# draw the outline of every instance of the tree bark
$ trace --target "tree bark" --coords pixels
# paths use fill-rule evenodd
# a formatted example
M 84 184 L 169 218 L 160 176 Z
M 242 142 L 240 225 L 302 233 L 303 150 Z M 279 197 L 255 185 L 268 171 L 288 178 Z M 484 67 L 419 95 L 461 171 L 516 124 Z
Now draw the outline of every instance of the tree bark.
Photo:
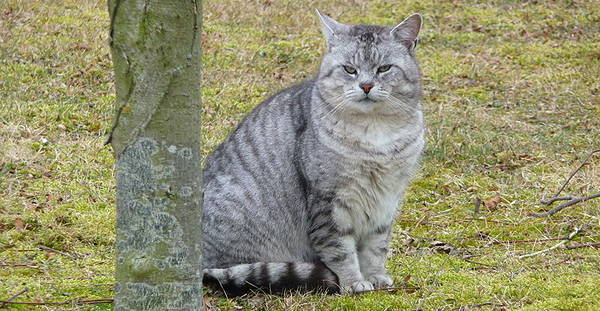
M 202 198 L 202 186 L 200 162 L 200 50 L 201 0 L 109 0 L 110 28 L 110 43 L 115 73 L 116 101 L 116 115 L 107 142 L 112 145 L 116 159 L 117 199 L 116 280 L 115 310 L 202 310 L 201 232 Z

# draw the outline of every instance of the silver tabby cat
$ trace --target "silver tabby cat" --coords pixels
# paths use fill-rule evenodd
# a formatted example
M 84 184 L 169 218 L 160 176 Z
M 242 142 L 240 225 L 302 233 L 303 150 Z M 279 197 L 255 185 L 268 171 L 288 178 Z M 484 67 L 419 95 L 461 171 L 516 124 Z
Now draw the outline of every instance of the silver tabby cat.
M 424 143 L 424 125 L 420 104 L 421 90 L 419 69 L 414 51 L 422 20 L 420 15 L 414 14 L 395 27 L 342 24 L 319 12 L 323 32 L 328 46 L 318 73 L 314 79 L 281 91 L 261 104 L 243 120 L 231 135 L 208 159 L 204 174 L 204 282 L 235 296 L 254 289 L 276 292 L 298 288 L 318 288 L 345 293 L 355 293 L 393 285 L 393 281 L 385 269 L 391 226 L 406 187 L 418 167 Z

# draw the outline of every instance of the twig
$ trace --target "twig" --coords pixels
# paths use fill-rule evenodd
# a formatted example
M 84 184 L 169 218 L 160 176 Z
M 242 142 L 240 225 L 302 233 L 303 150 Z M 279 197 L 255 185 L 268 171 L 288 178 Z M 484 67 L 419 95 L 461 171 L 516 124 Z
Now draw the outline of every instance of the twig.
M 440 227 L 442 227 L 444 226 L 440 224 L 433 221 L 428 221 L 420 219 L 413 219 L 399 218 L 394 220 L 397 222 L 402 222 L 415 223 L 414 227 L 421 225 L 432 225 Z
M 34 268 L 38 268 L 37 264 L 33 263 L 15 263 L 0 261 L 0 267 L 25 267 Z
M 70 254 L 54 249 L 43 245 L 38 245 L 39 249 L 49 251 L 65 256 L 75 259 L 76 257 Z
M 517 257 L 520 259 L 531 257 L 548 252 L 549 252 L 563 245 L 574 238 L 576 236 L 581 232 L 584 231 L 580 228 L 576 228 L 572 233 L 570 233 L 568 237 L 564 240 L 549 248 L 532 253 L 519 256 Z
M 538 213 L 531 212 L 527 214 L 534 217 L 546 217 L 554 214 L 560 211 L 565 208 L 581 202 L 585 202 L 585 201 L 600 197 L 600 193 L 597 193 L 592 195 L 581 198 L 572 198 L 568 201 L 561 204 L 553 208 L 546 212 Z M 545 202 L 553 202 L 558 200 L 552 199 L 548 201 Z M 562 199 L 564 198 L 560 198 L 558 199 Z
M 569 238 L 567 237 L 562 237 L 560 238 L 553 238 L 541 239 L 521 240 L 512 240 L 504 241 L 496 240 L 491 243 L 493 244 L 508 244 L 527 243 L 533 243 L 551 241 L 562 240 L 566 240 Z
M 571 200 L 575 198 L 571 196 L 567 196 L 569 197 L 555 197 L 551 199 L 547 200 L 541 200 L 540 203 L 547 205 L 549 205 L 557 201 Z
M 496 268 L 498 266 L 494 265 L 488 264 L 475 261 L 473 261 L 469 259 L 465 258 L 461 258 L 463 261 L 474 264 L 484 266 Z
M 385 291 L 390 292 L 394 292 L 400 290 L 413 290 L 415 291 L 421 289 L 418 287 L 403 286 L 399 287 L 391 287 L 379 288 L 371 290 L 361 291 L 363 292 L 358 292 L 355 294 L 363 294 L 372 292 Z
M 478 221 L 496 223 L 509 225 L 513 225 L 511 223 L 483 218 L 471 217 L 466 217 L 463 219 L 459 219 L 455 221 L 463 223 L 464 222 Z M 414 219 L 398 218 L 394 220 L 397 222 L 409 222 L 418 223 L 415 226 L 422 224 L 429 224 L 437 226 L 446 226 L 441 224 L 434 221 L 423 221 L 420 219 Z
M 425 240 L 435 242 L 433 241 L 437 241 L 435 239 L 419 236 L 413 234 L 405 233 L 401 233 L 409 237 L 417 239 Z
M 504 304 L 489 302 L 485 302 L 487 303 L 471 304 L 467 305 L 459 307 L 460 308 L 451 309 L 454 311 L 461 311 L 468 310 L 471 308 L 476 308 L 486 306 L 496 306 L 498 307 L 507 306 Z
M 600 149 L 597 149 L 590 152 L 585 158 L 582 162 L 569 176 L 556 193 L 553 198 L 546 200 L 542 200 L 539 202 L 546 205 L 550 205 L 557 201 L 568 201 L 563 203 L 558 206 L 553 208 L 546 212 L 538 213 L 531 212 L 527 214 L 530 216 L 537 217 L 546 217 L 554 214 L 560 211 L 565 208 L 581 202 L 600 197 L 600 193 L 595 194 L 585 197 L 581 198 L 568 196 L 564 197 L 559 197 L 559 196 L 569 183 L 578 171 L 582 168 L 587 164 L 589 160 L 595 153 L 600 152 Z
M 94 286 L 114 286 L 117 284 L 113 283 L 101 283 L 97 284 L 91 284 Z
M 495 223 L 502 224 L 510 225 L 512 223 L 500 221 L 487 219 L 486 218 L 468 217 L 467 217 L 463 219 L 465 220 L 478 221 L 479 221 Z M 462 220 L 458 220 L 461 222 L 462 222 Z
M 600 243 L 584 243 L 586 244 L 570 245 L 565 247 L 565 248 L 570 250 L 573 249 L 585 248 L 586 247 L 600 248 Z
M 0 307 L 2 307 L 6 304 L 11 303 L 12 300 L 16 299 L 16 298 L 29 290 L 30 289 L 26 287 L 19 292 L 8 299 L 7 300 L 0 303 Z
M 480 212 L 481 200 L 479 197 L 476 197 L 474 204 L 475 205 L 474 210 L 474 214 L 475 216 L 479 215 Z
M 554 196 L 555 199 L 546 200 L 542 200 L 541 203 L 544 204 L 548 205 L 555 201 L 556 201 L 556 199 L 565 188 L 574 176 L 582 167 L 586 165 L 588 161 L 595 153 L 600 152 L 600 149 L 597 149 L 590 152 L 586 157 L 579 167 L 574 170 L 556 193 Z
M 556 263 L 547 264 L 543 267 L 546 268 L 547 268 L 560 265 L 561 264 L 565 263 L 573 259 L 571 258 L 567 258 L 561 261 Z
M 91 300 L 76 300 L 64 302 L 14 302 L 7 300 L 6 301 L 0 300 L 0 303 L 6 304 L 23 305 L 66 305 L 73 304 L 77 305 L 94 304 L 113 303 L 114 299 L 95 299 Z

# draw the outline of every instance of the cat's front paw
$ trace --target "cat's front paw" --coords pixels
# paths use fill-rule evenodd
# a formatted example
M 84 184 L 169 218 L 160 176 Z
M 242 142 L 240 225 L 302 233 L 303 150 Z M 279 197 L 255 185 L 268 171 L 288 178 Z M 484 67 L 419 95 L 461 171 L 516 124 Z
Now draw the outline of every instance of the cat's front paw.
M 367 281 L 369 281 L 375 288 L 379 288 L 390 287 L 393 285 L 393 281 L 389 275 L 385 274 L 375 274 L 368 277 L 367 276 Z
M 342 294 L 354 294 L 372 290 L 374 289 L 374 287 L 372 283 L 368 281 L 364 280 L 360 281 L 357 281 L 345 286 L 342 286 L 341 290 Z

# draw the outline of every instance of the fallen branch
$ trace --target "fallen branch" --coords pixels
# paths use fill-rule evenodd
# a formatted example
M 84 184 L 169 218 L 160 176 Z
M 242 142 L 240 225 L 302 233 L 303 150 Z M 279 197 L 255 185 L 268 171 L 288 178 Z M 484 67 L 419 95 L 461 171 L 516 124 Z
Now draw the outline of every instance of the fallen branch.
M 549 252 L 563 245 L 574 238 L 575 237 L 584 230 L 580 229 L 582 228 L 577 228 L 571 233 L 570 233 L 568 237 L 564 240 L 549 248 L 545 249 L 532 253 L 519 256 L 517 257 L 520 259 L 531 257 L 548 252 Z
M 60 251 L 43 245 L 40 245 L 38 246 L 40 250 L 44 250 L 56 253 L 64 256 L 69 257 L 73 259 L 76 259 L 76 256 Z
M 542 200 L 539 202 L 545 205 L 550 205 L 557 201 L 568 201 L 563 203 L 558 206 L 553 208 L 546 212 L 538 213 L 531 212 L 527 214 L 530 216 L 537 217 L 545 217 L 550 216 L 560 211 L 565 208 L 584 201 L 590 200 L 595 198 L 600 197 L 600 193 L 594 194 L 589 196 L 578 198 L 580 197 L 572 197 L 568 196 L 564 197 L 558 197 L 576 174 L 587 164 L 589 160 L 595 153 L 600 152 L 600 149 L 597 149 L 590 152 L 581 163 L 569 176 L 556 193 L 551 199 L 546 200 Z
M 585 202 L 585 201 L 600 197 L 600 193 L 597 193 L 592 195 L 581 198 L 575 197 L 568 197 L 569 201 L 563 203 L 545 212 L 539 213 L 530 212 L 528 215 L 535 217 L 546 217 L 554 214 L 560 211 L 565 208 L 581 202 Z M 554 202 L 558 200 L 559 199 L 566 199 L 564 198 L 555 198 L 548 201 L 546 202 Z
M 509 244 L 528 243 L 534 243 L 550 241 L 563 240 L 565 240 L 569 238 L 567 237 L 562 237 L 560 238 L 553 238 L 541 239 L 521 240 L 512 240 L 504 241 L 496 240 L 491 243 L 493 244 Z
M 564 263 L 568 262 L 573 259 L 571 258 L 567 258 L 565 259 L 560 261 L 560 262 L 548 264 L 547 264 L 543 267 L 546 268 L 557 266 Z
M 565 248 L 570 250 L 573 249 L 585 248 L 587 247 L 600 248 L 600 243 L 584 243 L 586 244 L 570 245 L 565 247 Z
M 23 267 L 36 268 L 40 268 L 34 263 L 15 263 L 0 261 L 0 267 Z
M 458 222 L 471 221 L 478 221 L 495 223 L 509 225 L 512 223 L 495 220 L 488 219 L 484 218 L 470 217 L 466 217 L 466 218 L 458 220 L 457 220 Z
M 554 196 L 554 198 L 557 198 L 560 194 L 563 191 L 574 176 L 581 168 L 587 164 L 589 160 L 595 153 L 600 152 L 600 149 L 598 149 L 590 152 L 582 162 L 579 167 L 578 167 L 572 172 L 564 183 Z M 549 199 L 551 200 L 542 200 L 541 203 L 544 204 L 548 205 L 557 200 Z
M 28 291 L 30 289 L 26 287 L 25 288 L 16 294 L 6 300 L 7 301 L 0 302 L 0 307 L 4 307 L 5 305 L 10 303 L 19 296 Z
M 547 200 L 541 200 L 540 203 L 547 205 L 549 205 L 557 201 L 571 200 L 575 198 L 570 196 L 568 197 L 555 197 L 551 199 Z
M 95 299 L 91 300 L 76 300 L 65 302 L 13 302 L 9 300 L 4 301 L 0 299 L 0 303 L 4 304 L 23 305 L 79 305 L 94 304 L 113 303 L 114 299 Z
M 452 309 L 454 311 L 464 311 L 468 310 L 472 308 L 477 308 L 485 306 L 493 306 L 500 307 L 507 306 L 504 304 L 489 302 L 485 302 L 487 303 L 471 304 Z
M 473 261 L 469 259 L 465 258 L 460 258 L 464 261 L 473 264 L 490 268 L 497 268 L 497 266 L 495 265 L 483 263 L 475 261 Z
M 359 294 L 364 294 L 372 292 L 384 291 L 389 292 L 395 292 L 401 290 L 411 291 L 415 291 L 420 289 L 419 287 L 403 286 L 399 286 L 401 287 L 391 287 L 379 288 L 371 290 L 368 290 L 356 293 L 356 294 L 361 295 Z

